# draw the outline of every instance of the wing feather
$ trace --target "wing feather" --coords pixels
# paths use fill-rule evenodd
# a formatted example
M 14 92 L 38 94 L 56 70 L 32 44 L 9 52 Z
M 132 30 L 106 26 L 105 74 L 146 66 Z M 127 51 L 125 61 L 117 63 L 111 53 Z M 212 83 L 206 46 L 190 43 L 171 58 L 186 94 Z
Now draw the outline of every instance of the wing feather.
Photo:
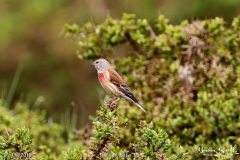
M 108 71 L 110 75 L 110 81 L 111 81 L 117 84 L 122 85 L 126 85 L 124 81 L 121 77 L 115 70 L 111 68 L 112 69 L 108 69 Z
M 110 75 L 110 81 L 120 89 L 124 94 L 135 102 L 138 103 L 138 101 L 134 96 L 127 85 L 126 84 L 119 74 L 113 69 L 109 69 L 108 71 Z

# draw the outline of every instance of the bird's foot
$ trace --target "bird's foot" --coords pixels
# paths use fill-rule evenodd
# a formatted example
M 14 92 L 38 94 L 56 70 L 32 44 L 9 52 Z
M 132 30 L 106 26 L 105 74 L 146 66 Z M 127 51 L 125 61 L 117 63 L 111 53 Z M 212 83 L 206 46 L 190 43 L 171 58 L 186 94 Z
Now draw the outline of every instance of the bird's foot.
M 116 102 L 121 98 L 114 98 L 116 99 L 112 99 L 105 103 L 104 105 L 106 106 L 115 107 L 116 106 Z
M 109 101 L 104 103 L 105 106 L 110 106 L 111 104 L 111 100 Z
M 113 107 L 117 106 L 116 103 L 112 103 L 108 106 Z
M 107 106 L 111 106 L 110 107 L 116 106 L 115 102 L 110 101 L 108 102 L 107 102 L 103 105 Z

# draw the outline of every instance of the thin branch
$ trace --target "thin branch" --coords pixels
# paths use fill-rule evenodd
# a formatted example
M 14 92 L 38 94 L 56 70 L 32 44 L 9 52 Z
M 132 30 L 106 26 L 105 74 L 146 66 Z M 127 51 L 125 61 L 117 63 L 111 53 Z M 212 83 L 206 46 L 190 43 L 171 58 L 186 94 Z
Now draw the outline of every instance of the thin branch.
M 138 53 L 141 54 L 141 51 L 140 50 L 135 43 L 131 38 L 130 34 L 129 33 L 128 31 L 125 35 L 127 39 L 130 43 L 133 49 L 134 50 Z
M 109 140 L 109 139 L 107 136 L 103 141 L 103 142 L 99 148 L 95 151 L 94 152 L 93 158 L 94 160 L 98 158 L 100 153 L 104 148 Z
M 6 128 L 5 127 L 6 134 L 7 132 L 8 137 L 10 137 L 10 135 Z
M 154 41 L 155 39 L 156 41 L 157 37 L 155 33 L 150 25 L 148 25 L 151 35 L 151 37 Z

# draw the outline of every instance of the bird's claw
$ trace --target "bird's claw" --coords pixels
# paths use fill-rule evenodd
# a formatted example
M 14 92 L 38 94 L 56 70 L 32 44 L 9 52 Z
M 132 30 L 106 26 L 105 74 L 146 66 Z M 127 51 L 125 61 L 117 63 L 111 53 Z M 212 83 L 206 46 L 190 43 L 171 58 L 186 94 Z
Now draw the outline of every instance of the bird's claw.
M 110 106 L 111 107 L 115 107 L 117 105 L 115 103 L 111 103 Z
M 117 106 L 116 103 L 120 98 L 116 98 L 111 100 L 110 100 L 103 105 L 108 106 L 109 106 L 111 111 L 113 111 L 113 108 Z M 104 102 L 105 102 L 105 101 L 104 100 Z
M 111 104 L 107 102 L 103 104 L 106 106 L 109 106 Z
M 104 103 L 106 104 L 103 105 L 111 107 L 115 107 L 117 105 L 115 104 L 116 102 L 112 100 L 109 101 Z
M 117 105 L 114 103 L 110 103 L 108 102 L 103 105 L 108 106 L 112 107 Z

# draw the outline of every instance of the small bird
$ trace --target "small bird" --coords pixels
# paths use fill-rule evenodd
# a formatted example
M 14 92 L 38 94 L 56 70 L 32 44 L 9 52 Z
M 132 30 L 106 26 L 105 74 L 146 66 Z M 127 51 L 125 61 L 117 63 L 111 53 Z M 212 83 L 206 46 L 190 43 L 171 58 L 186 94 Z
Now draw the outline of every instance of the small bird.
M 129 100 L 133 102 L 134 103 L 146 113 L 148 112 L 139 104 L 137 99 L 136 99 L 132 93 L 129 88 L 119 74 L 114 70 L 106 59 L 101 58 L 96 60 L 90 65 L 95 67 L 98 73 L 98 78 L 100 83 L 105 90 L 109 93 L 117 97 L 113 100 L 111 100 L 107 103 L 104 105 L 109 105 L 111 106 L 115 104 L 120 98 L 124 98 Z

